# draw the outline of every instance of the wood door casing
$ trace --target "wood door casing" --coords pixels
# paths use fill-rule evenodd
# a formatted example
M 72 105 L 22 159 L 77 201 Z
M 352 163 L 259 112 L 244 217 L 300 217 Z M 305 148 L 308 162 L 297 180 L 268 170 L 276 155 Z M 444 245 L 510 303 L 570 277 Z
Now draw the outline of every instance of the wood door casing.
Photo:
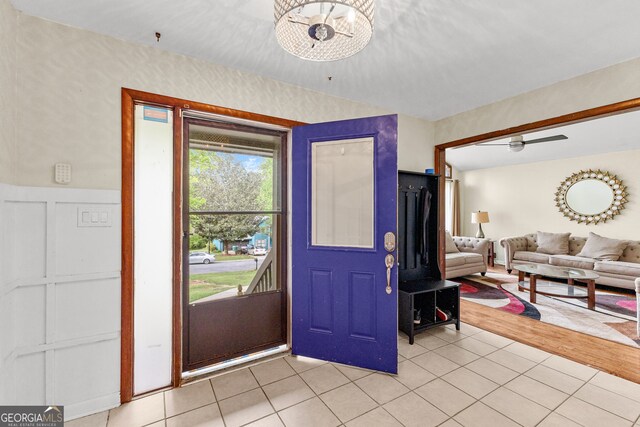
M 173 267 L 174 275 L 173 298 L 173 359 L 172 386 L 177 387 L 181 385 L 182 363 L 182 309 L 181 305 L 182 289 L 182 202 L 181 198 L 182 182 L 182 124 L 180 118 L 184 109 L 290 128 L 304 123 L 296 121 L 208 104 L 194 101 L 126 88 L 121 88 L 121 135 L 122 189 L 121 193 L 122 209 L 121 250 L 121 323 L 120 382 L 120 400 L 123 404 L 133 399 L 133 317 L 133 301 L 134 283 L 133 279 L 134 211 L 134 104 L 138 103 L 171 108 L 174 113 L 174 185 L 174 193 L 180 196 L 174 198 L 174 246 Z

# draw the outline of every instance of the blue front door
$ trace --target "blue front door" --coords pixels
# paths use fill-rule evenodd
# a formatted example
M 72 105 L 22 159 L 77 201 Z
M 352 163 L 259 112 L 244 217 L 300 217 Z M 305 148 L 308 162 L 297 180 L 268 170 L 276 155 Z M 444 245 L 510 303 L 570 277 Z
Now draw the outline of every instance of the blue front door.
M 301 126 L 293 129 L 292 156 L 292 353 L 299 355 L 397 374 L 397 268 L 395 242 L 397 222 L 397 115 L 384 116 Z

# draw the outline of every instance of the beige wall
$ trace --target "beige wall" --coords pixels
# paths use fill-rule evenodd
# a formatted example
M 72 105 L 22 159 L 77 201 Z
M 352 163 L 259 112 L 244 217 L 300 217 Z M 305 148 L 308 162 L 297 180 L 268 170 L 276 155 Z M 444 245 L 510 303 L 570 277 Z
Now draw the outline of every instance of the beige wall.
M 2 155 L 0 181 L 14 174 L 16 182 L 23 185 L 52 186 L 52 165 L 57 162 L 70 162 L 73 167 L 73 187 L 119 189 L 120 185 L 120 87 L 127 87 L 306 122 L 316 122 L 390 113 L 378 108 L 327 95 L 191 58 L 38 19 L 18 13 L 16 25 L 15 13 L 7 0 L 0 0 L 2 14 L 3 50 L 15 51 L 12 37 L 17 37 L 17 94 L 17 117 L 8 116 L 3 109 L 2 124 L 17 122 L 15 143 L 3 132 L 0 149 L 13 155 Z M 442 142 L 617 101 L 640 95 L 640 59 L 601 70 L 432 123 L 408 116 L 399 116 L 399 165 L 401 169 L 420 171 L 433 166 L 433 141 Z M 15 86 L 3 69 L 0 93 L 4 95 Z M 12 67 L 12 61 L 2 59 L 2 67 Z
M 0 182 L 13 183 L 15 178 L 15 162 L 16 158 L 15 143 L 16 94 L 16 33 L 17 15 L 8 1 L 1 0 L 0 5 Z
M 70 162 L 73 168 L 73 187 L 119 189 L 121 176 L 120 157 L 120 87 L 126 87 L 238 109 L 307 122 L 317 122 L 391 113 L 377 108 L 342 99 L 146 46 L 138 45 L 90 32 L 19 14 L 18 21 L 18 92 L 20 96 L 18 126 L 18 183 L 22 185 L 52 186 L 52 165 L 57 162 Z M 432 166 L 434 124 L 402 115 L 399 119 L 399 159 L 401 168 L 421 171 Z
M 495 103 L 462 113 L 436 122 L 435 138 L 437 143 L 441 143 L 545 119 L 634 98 L 640 97 L 640 58 L 632 60 L 564 81 Z
M 399 115 L 398 136 L 399 145 L 398 152 L 398 161 L 400 170 L 423 172 L 428 168 L 434 168 L 435 123 L 404 115 Z
M 634 150 L 566 159 L 469 171 L 464 173 L 463 210 L 462 211 L 464 235 L 475 235 L 478 226 L 470 223 L 470 213 L 475 210 L 485 210 L 489 212 L 491 223 L 482 225 L 486 236 L 496 239 L 507 236 L 517 236 L 538 231 L 559 232 L 569 232 L 577 236 L 587 236 L 590 231 L 612 238 L 640 240 L 640 167 L 640 150 Z M 559 185 L 565 178 L 582 169 L 596 169 L 607 170 L 622 179 L 629 193 L 629 201 L 622 213 L 604 224 L 592 225 L 579 224 L 564 217 L 555 205 L 554 196 Z M 503 258 L 502 250 L 496 242 L 499 259 Z

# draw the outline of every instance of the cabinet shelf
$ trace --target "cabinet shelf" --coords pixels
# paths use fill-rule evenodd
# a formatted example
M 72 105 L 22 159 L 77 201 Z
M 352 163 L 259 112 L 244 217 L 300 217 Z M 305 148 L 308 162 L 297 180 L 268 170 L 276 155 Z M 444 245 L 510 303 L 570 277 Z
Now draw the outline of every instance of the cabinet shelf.
M 439 321 L 433 322 L 427 321 L 423 321 L 418 325 L 414 323 L 414 327 L 413 328 L 415 332 L 418 332 L 429 329 L 434 327 L 447 325 L 450 324 L 456 324 L 458 320 L 458 319 L 453 317 L 448 320 L 444 321 Z
M 459 283 L 444 280 L 424 279 L 423 280 L 400 283 L 399 288 L 399 329 L 408 335 L 411 345 L 414 341 L 414 336 L 418 333 L 436 327 L 451 324 L 456 324 L 456 329 L 460 329 L 459 310 Z M 451 318 L 447 320 L 436 320 L 436 308 L 451 312 Z M 421 320 L 420 324 L 414 323 L 414 315 L 419 309 Z

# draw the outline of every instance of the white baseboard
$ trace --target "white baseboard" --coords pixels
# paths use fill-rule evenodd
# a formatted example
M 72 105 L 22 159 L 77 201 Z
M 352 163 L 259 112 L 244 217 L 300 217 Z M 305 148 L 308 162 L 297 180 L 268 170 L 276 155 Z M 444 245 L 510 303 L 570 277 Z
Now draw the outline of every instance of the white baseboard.
M 67 405 L 64 407 L 65 417 L 65 422 L 68 421 L 90 415 L 117 407 L 120 405 L 120 393 L 113 393 L 113 394 L 102 396 L 98 398 L 81 402 L 75 403 L 71 405 Z

